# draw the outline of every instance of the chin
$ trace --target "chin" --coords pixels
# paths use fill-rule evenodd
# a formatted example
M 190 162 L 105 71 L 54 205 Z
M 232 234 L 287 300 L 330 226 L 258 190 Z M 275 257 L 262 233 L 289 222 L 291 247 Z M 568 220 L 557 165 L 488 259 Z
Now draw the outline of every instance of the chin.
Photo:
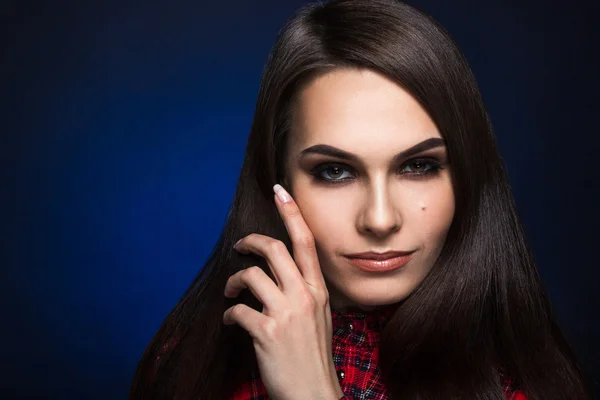
M 400 302 L 406 298 L 411 293 L 397 295 L 393 295 L 393 296 L 388 293 L 383 293 L 379 294 L 372 294 L 367 296 L 363 295 L 350 297 L 348 299 L 358 306 L 367 307 L 374 307 L 385 306 L 393 304 Z
M 348 307 L 356 307 L 366 309 L 386 306 L 404 301 L 419 285 L 427 274 L 423 269 L 414 270 L 410 262 L 402 270 L 394 272 L 390 275 L 364 274 L 349 268 L 345 265 L 341 268 L 324 269 L 323 273 L 330 293 L 330 303 L 333 309 L 342 309 Z
M 357 307 L 364 309 L 370 309 L 398 303 L 406 299 L 412 292 L 415 287 L 404 287 L 400 286 L 394 289 L 390 288 L 390 285 L 376 285 L 368 285 L 368 288 L 366 284 L 361 287 L 356 287 L 351 291 L 337 289 L 337 298 L 332 298 L 331 303 L 333 308 Z

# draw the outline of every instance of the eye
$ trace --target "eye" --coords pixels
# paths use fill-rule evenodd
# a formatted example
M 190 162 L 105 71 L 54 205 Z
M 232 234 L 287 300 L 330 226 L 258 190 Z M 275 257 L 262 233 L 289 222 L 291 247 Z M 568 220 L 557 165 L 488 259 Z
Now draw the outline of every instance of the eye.
M 440 162 L 434 159 L 416 159 L 410 161 L 404 165 L 400 172 L 400 173 L 404 174 L 419 175 L 424 175 L 433 173 L 438 172 L 441 168 Z
M 338 182 L 343 181 L 354 178 L 354 176 L 347 167 L 337 164 L 324 164 L 318 166 L 314 168 L 312 173 L 317 179 L 330 182 Z

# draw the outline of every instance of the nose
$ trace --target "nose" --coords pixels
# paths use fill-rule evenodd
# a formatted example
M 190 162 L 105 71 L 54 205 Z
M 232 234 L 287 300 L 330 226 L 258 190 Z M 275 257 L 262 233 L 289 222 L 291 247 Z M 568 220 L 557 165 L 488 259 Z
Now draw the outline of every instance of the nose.
M 363 233 L 381 238 L 385 237 L 399 230 L 402 224 L 401 216 L 398 209 L 390 195 L 388 186 L 382 183 L 370 187 L 364 207 L 361 212 L 360 216 L 357 220 L 358 230 Z

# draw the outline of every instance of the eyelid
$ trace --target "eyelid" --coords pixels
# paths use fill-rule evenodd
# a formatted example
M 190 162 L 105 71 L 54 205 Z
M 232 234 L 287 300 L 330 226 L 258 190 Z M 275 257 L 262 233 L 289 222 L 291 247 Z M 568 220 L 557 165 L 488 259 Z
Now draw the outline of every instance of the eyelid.
M 401 166 L 416 162 L 428 162 L 438 164 L 442 164 L 443 162 L 439 157 L 433 156 L 417 156 L 402 162 Z
M 333 161 L 329 162 L 325 162 L 317 164 L 315 167 L 311 168 L 310 172 L 312 173 L 316 173 L 321 171 L 329 167 L 334 166 L 343 168 L 353 172 L 355 172 L 355 169 L 347 164 L 343 162 L 338 162 Z
M 318 163 L 315 167 L 310 168 L 309 173 L 318 178 L 333 183 L 339 183 L 358 178 L 357 168 L 353 167 L 346 162 L 342 161 L 336 161 L 332 160 L 330 161 L 325 161 Z M 446 157 L 436 154 L 429 154 L 425 153 L 425 154 L 416 155 L 402 161 L 399 165 L 390 167 L 397 173 L 408 165 L 418 162 L 427 163 L 431 165 L 433 170 L 445 169 Z M 329 180 L 321 178 L 318 176 L 326 169 L 333 166 L 339 167 L 346 170 L 353 175 L 351 178 L 345 178 L 338 180 Z M 405 173 L 409 175 L 423 175 L 421 174 Z
M 330 184 L 339 184 L 346 183 L 355 179 L 357 174 L 354 168 L 342 162 L 324 162 L 318 164 L 314 167 L 310 169 L 309 173 L 316 179 L 325 183 Z M 328 179 L 323 177 L 322 174 L 323 172 L 333 166 L 340 168 L 348 172 L 348 173 L 353 176 L 340 179 Z
M 440 160 L 438 158 L 430 157 L 418 157 L 405 161 L 397 170 L 401 170 L 405 168 L 406 166 L 417 163 L 423 164 L 427 164 L 431 166 L 431 169 L 435 170 L 444 169 L 444 163 Z
M 392 169 L 397 169 L 405 166 L 408 164 L 416 162 L 428 162 L 440 165 L 444 164 L 444 161 L 437 156 L 431 155 L 423 155 L 419 156 L 415 156 L 403 161 L 397 166 Z M 356 173 L 357 169 L 351 166 L 345 162 L 339 161 L 325 161 L 318 164 L 310 169 L 310 173 L 315 173 L 332 166 L 340 167 Z
M 418 162 L 423 163 L 428 163 L 435 166 L 444 166 L 446 163 L 445 158 L 441 158 L 436 156 L 422 156 L 418 157 L 412 158 L 402 163 L 402 166 L 409 165 L 409 164 Z

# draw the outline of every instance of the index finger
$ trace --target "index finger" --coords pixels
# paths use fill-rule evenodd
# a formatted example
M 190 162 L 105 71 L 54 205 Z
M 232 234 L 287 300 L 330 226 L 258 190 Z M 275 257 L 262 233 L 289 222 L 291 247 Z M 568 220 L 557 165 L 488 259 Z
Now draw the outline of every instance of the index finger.
M 325 287 L 325 282 L 321 270 L 316 250 L 316 244 L 313 235 L 302 216 L 299 208 L 288 192 L 281 185 L 277 184 L 272 188 L 274 189 L 277 207 L 292 242 L 294 259 L 302 275 L 307 283 L 315 287 Z

